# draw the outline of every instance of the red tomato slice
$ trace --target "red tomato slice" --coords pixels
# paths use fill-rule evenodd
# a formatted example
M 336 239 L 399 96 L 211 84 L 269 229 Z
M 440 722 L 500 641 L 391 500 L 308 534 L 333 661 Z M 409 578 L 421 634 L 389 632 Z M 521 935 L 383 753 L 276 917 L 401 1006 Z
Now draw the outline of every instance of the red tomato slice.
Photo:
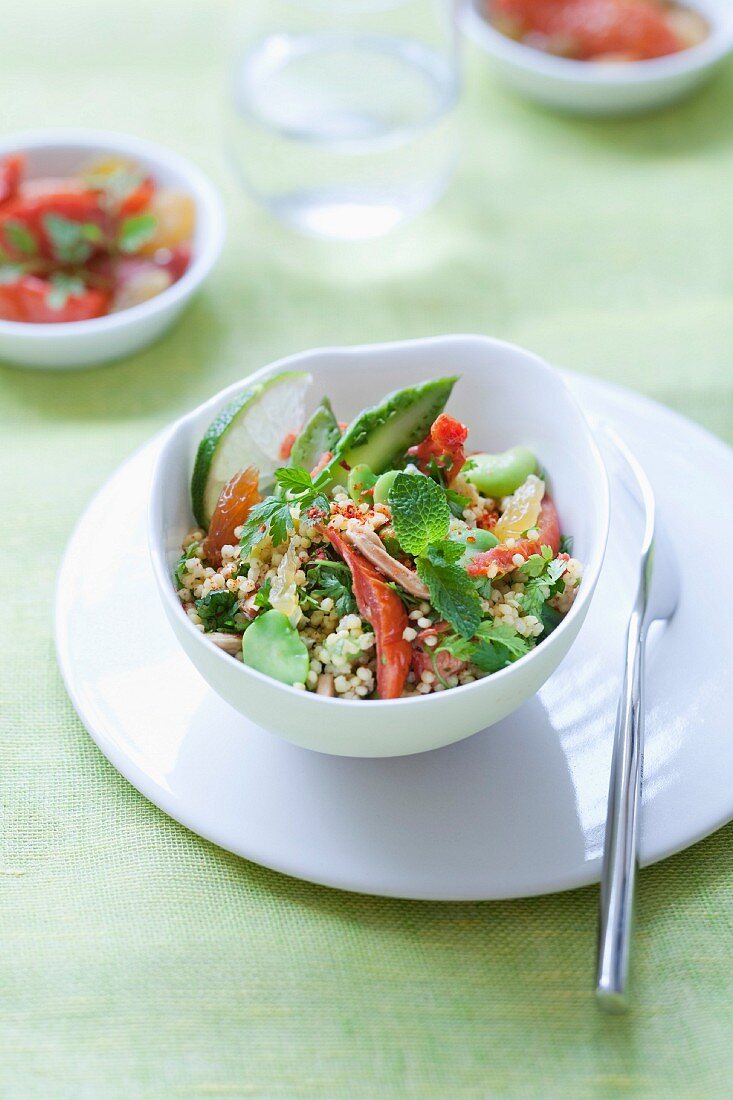
M 0 164 L 0 204 L 13 199 L 18 191 L 25 168 L 25 157 L 19 154 L 12 154 L 4 159 Z
M 447 481 L 450 483 L 465 464 L 465 455 L 463 447 L 468 435 L 468 429 L 454 418 L 442 412 L 433 424 L 427 437 L 419 444 L 409 449 L 408 454 L 416 458 L 419 468 L 427 474 L 430 470 L 431 459 L 435 459 L 436 465 L 445 470 Z
M 77 321 L 90 319 L 107 314 L 109 303 L 109 295 L 99 289 L 87 288 L 80 295 L 69 295 L 64 305 L 57 309 L 48 304 L 48 296 L 53 288 L 49 280 L 33 275 L 23 275 L 14 283 L 0 285 L 0 318 L 6 320 L 35 323 L 53 323 Z
M 360 614 L 371 624 L 376 637 L 377 661 L 377 686 L 380 699 L 395 699 L 401 696 L 410 667 L 412 652 L 411 645 L 401 636 L 408 625 L 408 618 L 401 600 L 395 591 L 388 585 L 374 566 L 348 545 L 338 532 L 331 528 L 320 528 L 339 555 L 344 559 L 352 574 L 354 594 Z
M 500 576 L 517 568 L 513 559 L 519 553 L 525 560 L 534 554 L 540 554 L 542 546 L 550 546 L 554 556 L 558 554 L 560 545 L 560 528 L 556 509 L 551 500 L 546 496 L 542 503 L 538 525 L 538 539 L 519 539 L 513 547 L 501 545 L 482 553 L 476 555 L 466 568 L 470 576 Z
M 114 228 L 112 220 L 99 206 L 96 194 L 87 190 L 80 190 L 72 181 L 67 189 L 62 189 L 58 181 L 53 181 L 54 189 L 45 190 L 43 184 L 51 181 L 34 181 L 33 185 L 25 184 L 15 198 L 2 205 L 0 212 L 0 246 L 14 259 L 26 259 L 28 255 L 16 247 L 4 227 L 9 221 L 21 223 L 35 241 L 38 255 L 46 259 L 59 259 L 63 262 L 64 258 L 57 255 L 44 223 L 47 215 L 54 215 L 74 222 L 95 224 L 106 234 L 111 234 Z

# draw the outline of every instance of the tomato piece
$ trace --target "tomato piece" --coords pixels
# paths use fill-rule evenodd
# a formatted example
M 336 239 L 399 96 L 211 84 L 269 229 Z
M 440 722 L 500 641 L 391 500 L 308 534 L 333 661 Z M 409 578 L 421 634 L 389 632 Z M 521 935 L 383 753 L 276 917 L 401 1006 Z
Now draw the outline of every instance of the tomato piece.
M 297 433 L 291 432 L 286 434 L 281 443 L 279 451 L 279 455 L 282 461 L 286 462 L 290 457 L 294 443 L 297 437 Z
M 48 298 L 55 288 L 50 280 L 34 275 L 22 275 L 15 283 L 0 285 L 0 319 L 36 323 L 60 323 L 92 319 L 107 314 L 109 305 L 109 295 L 105 291 L 87 287 L 79 294 L 68 292 L 64 304 L 57 306 Z
M 217 570 L 222 563 L 221 550 L 226 545 L 235 545 L 237 541 L 235 529 L 244 523 L 253 506 L 262 500 L 258 490 L 259 476 L 258 470 L 253 466 L 248 466 L 233 476 L 222 489 L 210 523 L 208 532 L 202 546 L 204 555 Z
M 401 636 L 408 625 L 408 618 L 400 597 L 386 582 L 374 566 L 347 544 L 340 534 L 332 528 L 322 526 L 321 531 L 348 566 L 352 575 L 354 596 L 360 613 L 371 625 L 376 637 L 377 663 L 377 686 L 380 699 L 395 699 L 401 696 L 410 667 L 412 652 L 411 645 Z
M 14 198 L 18 192 L 25 168 L 25 157 L 19 154 L 11 154 L 0 163 L 0 204 Z
M 465 462 L 465 453 L 463 447 L 468 435 L 468 429 L 454 418 L 442 412 L 434 422 L 427 437 L 419 444 L 408 449 L 408 454 L 416 458 L 418 467 L 425 473 L 429 473 L 432 462 L 445 471 L 447 483 L 450 483 L 461 470 Z
M 674 31 L 663 5 L 656 0 L 531 0 L 491 0 L 490 13 L 507 22 L 520 38 L 526 35 L 539 36 L 551 51 L 554 43 L 563 43 L 562 53 L 585 61 L 604 55 L 625 56 L 632 60 L 648 59 L 678 52 L 684 45 Z
M 545 497 L 541 505 L 537 527 L 538 539 L 519 539 L 512 548 L 502 545 L 481 553 L 477 554 L 467 566 L 467 572 L 472 576 L 486 576 L 495 577 L 510 572 L 517 567 L 514 563 L 514 556 L 520 554 L 525 560 L 534 554 L 540 554 L 542 546 L 550 546 L 554 556 L 558 554 L 560 545 L 560 528 L 556 508 L 551 500 Z
M 20 260 L 28 258 L 29 252 L 16 246 L 12 235 L 6 227 L 10 223 L 20 223 L 27 234 L 31 236 L 34 242 L 32 254 L 64 263 L 69 262 L 68 257 L 58 254 L 58 249 L 48 232 L 46 220 L 50 214 L 73 222 L 96 225 L 103 235 L 110 235 L 114 228 L 111 218 L 99 207 L 97 197 L 94 193 L 81 189 L 72 181 L 67 189 L 62 189 L 55 180 L 53 189 L 45 190 L 41 185 L 43 181 L 35 181 L 36 186 L 24 185 L 14 199 L 5 203 L 0 210 L 0 246 L 11 258 Z M 90 242 L 93 252 L 98 249 Z
M 123 199 L 119 208 L 119 212 L 122 217 L 126 217 L 143 212 L 149 207 L 155 194 L 156 189 L 154 180 L 150 177 L 145 177 L 137 188 Z

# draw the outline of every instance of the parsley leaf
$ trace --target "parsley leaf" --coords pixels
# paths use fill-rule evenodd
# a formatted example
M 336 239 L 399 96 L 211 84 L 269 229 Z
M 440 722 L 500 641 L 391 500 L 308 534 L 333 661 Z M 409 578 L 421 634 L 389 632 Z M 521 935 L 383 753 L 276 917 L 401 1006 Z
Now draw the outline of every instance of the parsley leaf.
M 157 228 L 157 219 L 151 214 L 141 214 L 128 217 L 121 224 L 118 240 L 118 246 L 123 253 L 133 253 L 137 251 L 154 236 Z
M 86 288 L 82 278 L 57 271 L 50 276 L 51 289 L 46 298 L 46 305 L 56 311 L 62 310 L 70 297 L 77 297 L 85 293 Z
M 463 568 L 456 564 L 441 562 L 438 555 L 431 546 L 428 553 L 433 552 L 432 557 L 419 557 L 416 562 L 418 574 L 430 591 L 431 604 L 450 624 L 457 633 L 466 638 L 473 637 L 481 621 L 482 612 L 479 599 L 471 579 Z
M 196 610 L 206 632 L 217 631 L 229 633 L 244 633 L 244 623 L 237 623 L 235 617 L 239 609 L 237 595 L 227 590 L 217 590 L 196 601 Z
M 272 495 L 253 507 L 244 525 L 240 540 L 242 557 L 247 557 L 258 543 L 269 533 L 274 547 L 281 545 L 295 530 L 290 508 L 299 504 L 301 514 L 314 509 L 326 517 L 330 512 L 330 505 L 327 497 L 318 488 L 306 471 L 297 467 L 276 469 L 275 476 L 278 486 L 291 494 L 287 501 Z
M 525 589 L 520 598 L 520 607 L 525 615 L 533 615 L 543 621 L 543 609 L 547 601 L 564 590 L 564 583 L 561 578 L 567 567 L 567 562 L 553 557 L 550 547 L 543 546 L 540 554 L 530 556 L 521 568 L 520 574 L 528 578 L 525 583 Z
M 457 562 L 464 556 L 465 550 L 465 545 L 459 542 L 450 540 L 446 540 L 436 543 L 431 543 L 426 550 L 426 555 L 429 561 L 435 565 L 451 565 Z
M 270 608 L 270 604 L 269 597 L 272 583 L 272 579 L 268 575 L 258 590 L 255 596 L 254 601 L 255 606 L 262 608 Z
M 315 563 L 308 568 L 308 580 L 313 575 L 315 582 L 315 586 L 311 591 L 311 595 L 319 600 L 328 597 L 333 598 L 335 611 L 341 616 L 357 611 L 356 601 L 353 595 L 351 572 L 344 563 L 323 561 Z
M 436 656 L 442 651 L 448 652 L 457 659 L 473 664 L 483 672 L 490 673 L 496 672 L 517 660 L 532 648 L 534 642 L 518 634 L 515 629 L 507 624 L 488 620 L 481 623 L 474 637 L 470 639 L 454 634 L 445 636 L 435 651 Z
M 38 245 L 35 237 L 29 230 L 25 223 L 17 219 L 7 219 L 3 225 L 3 231 L 7 240 L 14 249 L 26 256 L 32 256 L 37 254 L 38 250 Z
M 194 542 L 188 546 L 179 559 L 174 572 L 175 579 L 179 587 L 183 586 L 183 575 L 187 570 L 187 563 L 190 558 L 197 556 L 200 552 L 200 547 L 198 543 Z
M 441 541 L 447 536 L 450 522 L 450 511 L 444 490 L 429 477 L 401 473 L 396 477 L 388 495 L 388 500 L 396 536 L 403 550 L 414 555 L 422 554 L 430 543 Z
M 274 546 L 280 546 L 295 529 L 290 511 L 292 503 L 269 496 L 252 508 L 244 524 L 240 539 L 240 557 L 247 557 L 255 547 L 269 534 Z

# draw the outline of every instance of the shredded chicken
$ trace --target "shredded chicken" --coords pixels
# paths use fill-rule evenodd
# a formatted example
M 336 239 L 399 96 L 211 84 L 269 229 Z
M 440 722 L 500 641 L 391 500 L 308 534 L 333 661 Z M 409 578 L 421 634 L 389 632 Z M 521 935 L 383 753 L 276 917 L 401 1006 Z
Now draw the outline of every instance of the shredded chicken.
M 322 673 L 318 678 L 316 692 L 321 695 L 331 697 L 333 697 L 335 693 L 334 686 L 334 678 L 332 673 Z
M 420 599 L 430 599 L 429 589 L 416 574 L 389 555 L 377 534 L 364 526 L 350 526 L 344 533 L 347 541 L 379 570 L 382 574 L 396 582 L 406 591 Z
M 231 655 L 235 655 L 240 651 L 242 644 L 242 636 L 239 634 L 220 632 L 212 632 L 206 635 L 208 639 Z

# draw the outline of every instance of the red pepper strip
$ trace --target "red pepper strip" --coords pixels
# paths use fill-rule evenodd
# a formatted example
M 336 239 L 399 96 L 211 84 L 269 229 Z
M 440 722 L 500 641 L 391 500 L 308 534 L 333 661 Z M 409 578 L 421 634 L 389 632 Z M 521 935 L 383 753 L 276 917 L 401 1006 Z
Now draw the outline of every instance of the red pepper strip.
M 376 637 L 377 661 L 377 686 L 380 699 L 395 699 L 401 696 L 410 667 L 412 652 L 411 645 L 401 636 L 408 625 L 408 618 L 401 600 L 395 591 L 388 585 L 374 566 L 348 545 L 338 532 L 328 527 L 320 527 L 321 532 L 347 564 L 352 574 L 354 594 L 360 614 L 371 624 Z
M 25 158 L 19 154 L 14 154 L 5 158 L 0 164 L 0 204 L 14 198 L 17 194 L 25 167 Z
M 490 550 L 476 555 L 466 568 L 470 576 L 480 576 L 484 575 L 500 576 L 517 568 L 513 559 L 519 553 L 525 560 L 535 554 L 540 554 L 542 546 L 550 546 L 554 557 L 559 552 L 560 540 L 559 522 L 555 505 L 546 496 L 542 503 L 538 524 L 538 539 L 519 539 L 512 548 L 500 545 Z M 490 570 L 491 565 L 496 566 L 496 570 Z
M 429 473 L 431 460 L 435 459 L 437 465 L 445 470 L 447 480 L 449 484 L 460 471 L 466 461 L 463 446 L 468 436 L 468 429 L 458 421 L 442 412 L 437 418 L 431 427 L 429 435 L 419 444 L 410 448 L 407 453 L 417 459 L 417 463 L 422 472 Z

